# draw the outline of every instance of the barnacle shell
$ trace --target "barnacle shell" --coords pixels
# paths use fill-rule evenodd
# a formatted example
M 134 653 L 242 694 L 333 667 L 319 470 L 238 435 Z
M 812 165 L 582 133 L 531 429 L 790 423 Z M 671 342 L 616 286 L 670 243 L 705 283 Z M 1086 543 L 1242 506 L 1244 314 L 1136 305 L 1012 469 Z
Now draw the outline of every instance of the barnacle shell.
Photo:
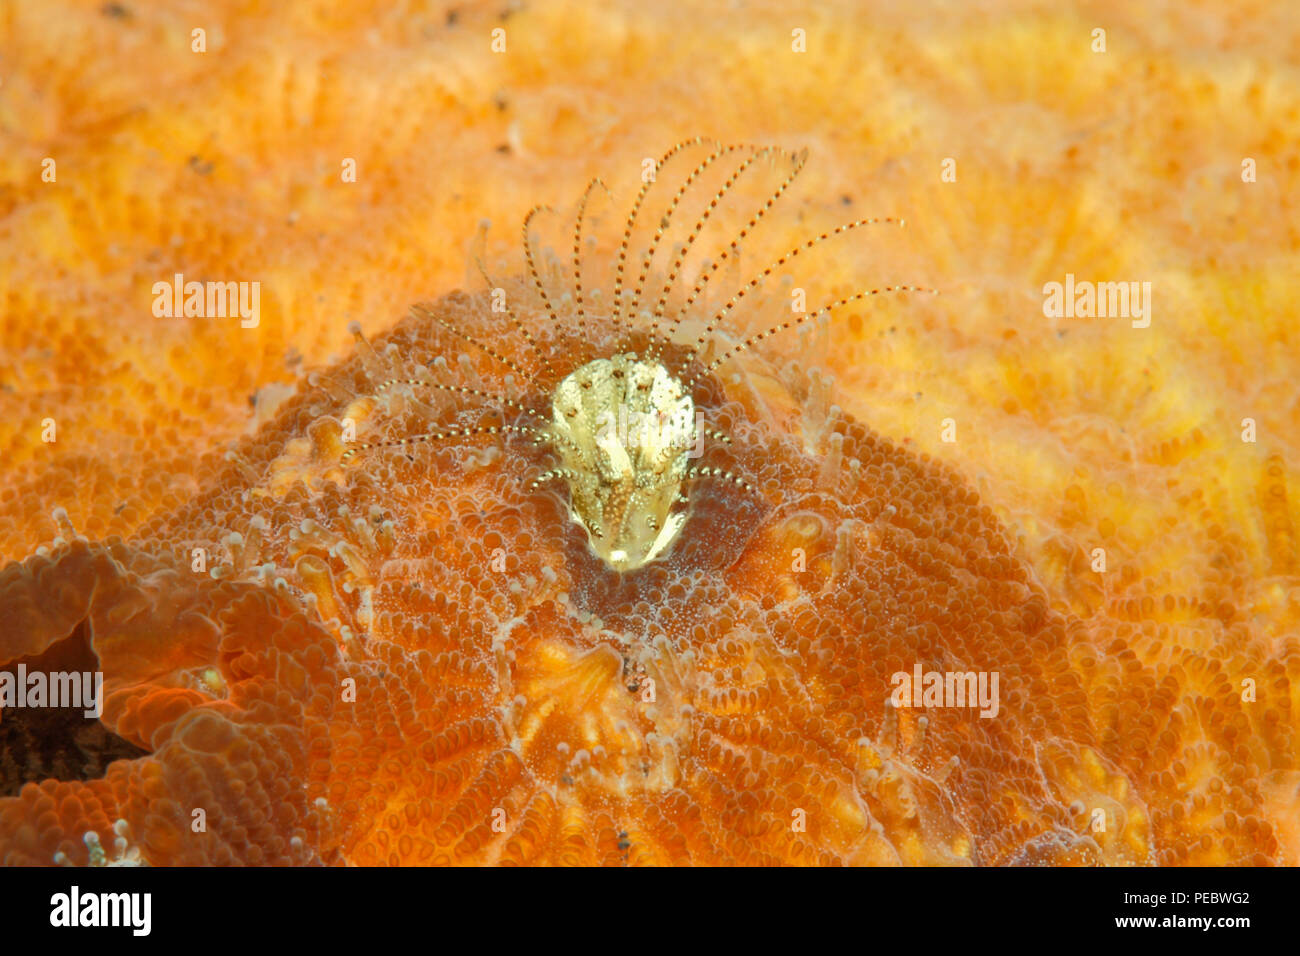
M 553 400 L 553 440 L 566 470 L 573 517 L 587 529 L 594 551 L 616 570 L 633 570 L 656 558 L 674 540 L 685 520 L 685 512 L 675 510 L 687 472 L 689 457 L 698 449 L 694 400 L 661 363 L 621 354 L 607 359 L 595 359 L 570 374 L 557 386 Z

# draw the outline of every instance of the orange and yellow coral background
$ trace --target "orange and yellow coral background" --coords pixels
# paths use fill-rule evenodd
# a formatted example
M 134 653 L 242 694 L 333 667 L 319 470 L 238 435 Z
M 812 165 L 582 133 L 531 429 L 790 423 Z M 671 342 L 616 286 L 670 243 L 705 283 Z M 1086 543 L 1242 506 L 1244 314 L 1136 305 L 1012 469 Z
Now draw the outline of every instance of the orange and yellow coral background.
M 844 216 L 904 215 L 910 229 L 844 261 L 844 275 L 935 284 L 945 296 L 922 320 L 839 326 L 827 357 L 841 406 L 880 433 L 949 462 L 970 480 L 1010 530 L 1056 609 L 1085 621 L 1103 661 L 1090 697 L 1105 728 L 1106 682 L 1123 679 L 1125 656 L 1103 657 L 1114 641 L 1189 697 L 1216 692 L 1240 654 L 1294 674 L 1300 639 L 1300 209 L 1300 16 L 1288 2 L 865 4 L 720 3 L 687 5 L 524 3 L 218 3 L 199 7 L 125 2 L 31 3 L 0 3 L 0 563 L 22 559 L 60 533 L 55 508 L 92 540 L 125 534 L 194 496 L 215 455 L 259 425 L 308 370 L 346 352 L 350 319 L 372 334 L 390 327 L 411 302 L 465 285 L 470 246 L 482 219 L 509 237 L 534 202 L 570 202 L 592 174 L 625 181 L 669 144 L 694 134 L 812 150 L 798 201 Z M 1292 678 L 1281 701 L 1263 672 L 1257 694 L 1284 744 L 1250 785 L 1277 844 L 1272 860 L 1300 863 L 1300 771 L 1296 770 L 1300 685 Z M 1069 273 L 1082 279 L 1151 281 L 1153 318 L 1146 330 L 1119 319 L 1045 319 L 1041 287 Z M 189 279 L 261 281 L 261 322 L 153 317 L 151 286 L 180 271 Z M 1184 763 L 1189 826 L 1224 831 L 1215 779 L 1230 774 L 1234 755 L 1200 747 Z M 1242 861 L 1216 839 L 1195 857 L 1202 863 Z M 1091 572 L 1092 549 L 1106 549 L 1108 572 Z M 57 443 L 42 442 L 43 420 L 57 422 Z M 192 51 L 194 29 L 206 30 L 206 53 Z M 806 53 L 792 50 L 792 30 L 806 31 Z M 356 160 L 355 184 L 339 175 L 346 158 Z M 944 160 L 955 160 L 956 182 L 941 181 Z M 44 159 L 56 161 L 56 181 L 42 181 Z M 493 52 L 492 30 L 504 29 L 505 51 Z M 1095 29 L 1105 29 L 1106 52 L 1093 52 Z M 1141 734 L 1152 728 L 1110 726 L 1108 733 Z M 949 417 L 958 440 L 940 440 Z M 1241 440 L 1248 417 L 1258 440 Z

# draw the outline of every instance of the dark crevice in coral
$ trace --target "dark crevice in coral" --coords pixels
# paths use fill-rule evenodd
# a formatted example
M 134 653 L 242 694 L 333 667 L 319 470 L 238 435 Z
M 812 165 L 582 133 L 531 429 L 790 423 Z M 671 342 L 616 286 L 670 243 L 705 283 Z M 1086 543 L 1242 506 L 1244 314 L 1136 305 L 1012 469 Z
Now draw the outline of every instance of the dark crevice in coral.
M 118 759 L 135 759 L 149 753 L 112 732 L 96 717 L 86 717 L 87 706 L 51 707 L 48 696 L 44 706 L 4 706 L 0 711 L 0 796 L 15 796 L 24 784 L 52 778 L 65 781 L 102 778 L 109 764 Z M 16 684 L 21 664 L 26 674 L 81 674 L 98 672 L 99 661 L 91 645 L 89 621 L 82 621 L 70 635 L 39 654 L 17 659 L 0 667 L 0 673 L 11 676 Z

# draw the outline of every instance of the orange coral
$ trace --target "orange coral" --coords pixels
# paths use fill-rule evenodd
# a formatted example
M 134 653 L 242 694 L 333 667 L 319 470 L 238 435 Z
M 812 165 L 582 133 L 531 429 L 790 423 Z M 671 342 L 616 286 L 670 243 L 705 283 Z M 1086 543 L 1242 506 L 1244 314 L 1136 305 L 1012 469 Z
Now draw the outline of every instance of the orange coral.
M 85 858 L 81 827 L 110 840 L 112 821 L 124 820 L 149 863 L 1111 863 L 1264 862 L 1282 857 L 1272 821 L 1296 770 L 1289 695 L 1300 679 L 1300 654 L 1244 640 L 1230 663 L 1196 656 L 1153 622 L 1095 627 L 1056 609 L 995 516 L 952 469 L 888 441 L 827 402 L 816 376 L 798 363 L 717 377 L 680 345 L 662 346 L 665 361 L 692 371 L 698 402 L 734 439 L 705 462 L 742 471 L 757 491 L 700 478 L 683 535 L 665 559 L 619 575 L 593 554 L 560 495 L 529 490 L 548 458 L 525 434 L 465 437 L 473 429 L 548 407 L 546 387 L 591 356 L 613 354 L 629 326 L 594 304 L 573 336 L 569 269 L 595 303 L 626 302 L 629 317 L 664 284 L 656 315 L 683 310 L 685 329 L 700 329 L 707 314 L 739 315 L 736 296 L 698 310 L 727 256 L 705 239 L 690 295 L 670 282 L 706 222 L 746 221 L 743 251 L 765 248 L 753 235 L 753 196 L 734 182 L 747 172 L 759 196 L 783 193 L 790 163 L 761 151 L 704 173 L 721 155 L 707 145 L 680 192 L 660 185 L 645 212 L 649 241 L 628 224 L 629 269 L 622 299 L 622 255 L 590 245 L 570 267 L 559 242 L 521 277 L 480 295 L 451 294 L 308 382 L 256 435 L 237 444 L 188 504 L 148 520 L 129 541 L 67 542 L 2 572 L 4 658 L 40 652 L 84 626 L 106 677 L 105 725 L 150 756 L 113 766 L 101 781 L 31 785 L 2 806 L 8 862 Z M 893 675 L 914 669 L 997 673 L 1003 697 L 993 716 L 969 707 L 911 709 L 890 703 Z M 834 287 L 812 244 L 747 291 L 745 324 L 762 332 L 794 284 Z M 477 394 L 519 397 L 497 412 L 456 393 L 381 382 L 432 380 L 451 365 Z M 348 465 L 348 428 L 382 439 L 441 432 L 444 441 L 370 450 Z M 1242 703 L 1241 674 L 1269 688 L 1261 707 Z M 531 340 L 502 335 L 501 294 Z M 1139 657 L 1153 641 L 1170 655 L 1157 671 Z M 652 343 L 639 318 L 629 344 L 644 355 Z M 193 555 L 212 556 L 210 573 L 194 573 Z
M 91 861 L 123 836 L 150 862 L 501 859 L 1285 862 L 1300 862 L 1297 669 L 1296 218 L 1294 19 L 1285 3 L 1185 12 L 1144 23 L 1141 11 L 1103 2 L 1090 8 L 1111 49 L 1096 55 L 1078 13 L 1030 3 L 931 13 L 830 4 L 792 16 L 784 4 L 723 11 L 710 31 L 631 5 L 423 6 L 383 21 L 360 9 L 211 7 L 206 57 L 191 52 L 188 16 L 161 7 L 17 5 L 0 19 L 0 202 L 6 309 L 0 329 L 1 540 L 0 659 L 102 666 L 111 698 L 97 737 L 3 711 L 4 781 L 40 780 L 0 803 L 0 854 L 9 862 Z M 682 129 L 816 146 L 809 191 L 787 200 L 772 242 L 791 245 L 837 215 L 906 214 L 914 231 L 838 255 L 820 277 L 832 299 L 878 278 L 940 285 L 943 305 L 847 311 L 833 333 L 772 344 L 775 368 L 750 362 L 702 385 L 738 443 L 717 460 L 760 484 L 763 501 L 721 485 L 697 489 L 690 532 L 668 560 L 615 591 L 556 497 L 519 490 L 549 459 L 526 444 L 478 442 L 464 459 L 445 446 L 338 467 L 340 413 L 391 438 L 414 432 L 448 402 L 366 399 L 383 370 L 465 349 L 442 330 L 412 320 L 374 342 L 406 356 L 334 360 L 349 318 L 378 330 L 419 294 L 455 287 L 477 219 L 508 219 L 601 171 L 614 187 Z M 1086 278 L 1154 278 L 1159 312 L 1141 337 L 1107 320 L 1043 321 L 1038 289 L 1070 272 Z M 889 676 L 921 660 L 929 668 L 1000 668 L 1005 698 L 999 718 L 887 708 Z M 175 274 L 264 281 L 262 325 L 150 317 L 149 286 Z M 526 362 L 533 356 L 481 299 L 446 298 L 440 307 Z M 502 369 L 473 358 L 483 386 L 503 389 Z M 207 549 L 218 578 L 192 571 L 192 547 Z M 342 157 L 359 159 L 359 181 L 340 184 Z M 807 28 L 807 54 L 791 50 L 791 27 Z M 508 32 L 507 56 L 488 45 L 496 26 Z M 942 158 L 956 158 L 957 182 L 939 180 Z M 57 182 L 39 179 L 43 158 L 58 159 Z M 1258 424 L 1258 444 L 1241 441 L 1242 419 Z M 41 442 L 45 418 L 57 420 L 58 443 Z

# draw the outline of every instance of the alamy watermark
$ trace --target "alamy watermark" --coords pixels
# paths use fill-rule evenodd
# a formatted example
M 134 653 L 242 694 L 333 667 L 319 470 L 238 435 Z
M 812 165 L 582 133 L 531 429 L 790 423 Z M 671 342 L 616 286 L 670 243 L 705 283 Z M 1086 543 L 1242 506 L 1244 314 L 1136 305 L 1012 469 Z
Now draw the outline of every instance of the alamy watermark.
M 88 719 L 101 717 L 103 707 L 102 688 L 104 675 L 100 671 L 70 672 L 58 672 L 28 671 L 26 665 L 19 663 L 15 672 L 0 671 L 0 708 L 86 708 L 83 712 Z
M 1076 281 L 1074 273 L 1067 273 L 1064 283 L 1052 281 L 1043 285 L 1043 314 L 1049 318 L 1131 318 L 1132 328 L 1148 328 L 1151 320 L 1151 282 L 1124 281 L 1108 282 Z
M 68 893 L 56 893 L 51 898 L 50 926 L 61 928 L 96 927 L 117 927 L 130 928 L 135 936 L 148 936 L 151 931 L 151 892 L 82 892 L 78 885 L 72 885 Z
M 691 412 L 689 405 L 670 411 L 654 411 L 642 412 L 619 403 L 616 413 L 609 409 L 596 415 L 596 442 L 601 445 L 608 445 L 614 439 L 625 448 L 638 448 L 650 451 L 671 449 L 687 449 L 686 457 L 690 459 L 702 456 L 705 431 L 703 412 Z
M 224 318 L 239 315 L 242 328 L 256 328 L 260 321 L 260 281 L 201 282 L 193 281 L 186 282 L 182 273 L 176 273 L 171 281 L 154 282 L 151 290 L 154 297 L 152 309 L 154 317 L 162 318 L 189 317 Z
M 960 672 L 924 671 L 919 661 L 911 674 L 905 671 L 895 672 L 890 679 L 894 687 L 890 701 L 898 708 L 918 707 L 923 708 L 941 707 L 946 708 L 980 708 L 979 717 L 988 719 L 995 718 L 1000 710 L 999 695 L 999 672 L 972 671 Z

